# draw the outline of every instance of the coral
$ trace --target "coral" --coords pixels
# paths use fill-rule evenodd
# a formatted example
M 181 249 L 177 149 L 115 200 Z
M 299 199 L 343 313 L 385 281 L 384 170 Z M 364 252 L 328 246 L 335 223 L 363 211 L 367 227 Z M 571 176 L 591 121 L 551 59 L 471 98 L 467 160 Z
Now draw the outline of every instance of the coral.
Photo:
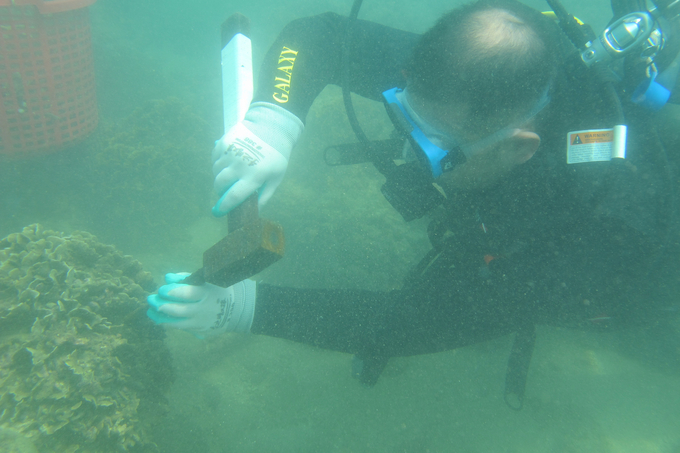
M 120 254 L 113 246 L 101 244 L 88 232 L 76 232 L 68 236 L 33 225 L 0 240 L 0 429 L 17 433 L 33 442 L 40 452 L 60 452 L 157 451 L 151 436 L 151 428 L 164 413 L 166 405 L 164 394 L 172 380 L 169 352 L 163 344 L 163 331 L 146 319 L 144 298 L 155 286 L 151 278 L 132 257 Z

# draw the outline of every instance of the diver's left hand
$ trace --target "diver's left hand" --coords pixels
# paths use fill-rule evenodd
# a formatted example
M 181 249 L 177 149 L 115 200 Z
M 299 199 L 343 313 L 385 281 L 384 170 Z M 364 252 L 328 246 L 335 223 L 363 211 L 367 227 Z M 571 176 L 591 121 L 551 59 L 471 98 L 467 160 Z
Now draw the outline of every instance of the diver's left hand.
M 195 286 L 181 283 L 183 279 L 191 274 L 185 273 L 171 273 L 166 275 L 166 285 L 159 287 L 158 294 L 150 295 L 147 299 L 150 307 L 146 315 L 158 324 L 165 324 L 169 327 L 185 330 L 199 337 L 218 334 L 225 332 L 249 332 L 254 315 L 256 284 L 253 280 L 245 280 L 226 288 L 206 283 L 199 286 Z

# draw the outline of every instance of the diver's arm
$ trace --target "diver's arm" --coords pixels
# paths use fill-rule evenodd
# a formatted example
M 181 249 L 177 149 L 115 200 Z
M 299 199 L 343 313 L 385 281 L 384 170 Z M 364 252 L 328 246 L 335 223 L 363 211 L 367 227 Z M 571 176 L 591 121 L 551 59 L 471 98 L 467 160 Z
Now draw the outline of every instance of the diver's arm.
M 295 20 L 286 26 L 264 58 L 254 96 L 254 102 L 267 102 L 283 107 L 303 121 L 314 100 L 327 84 L 341 85 L 343 66 L 342 56 L 348 18 L 332 13 L 325 14 Z M 405 79 L 402 70 L 419 35 L 398 30 L 370 22 L 358 20 L 354 25 L 349 65 L 351 91 L 368 98 L 378 100 L 383 91 L 396 86 L 405 86 Z
M 416 355 L 453 349 L 511 333 L 517 328 L 516 320 L 525 317 L 518 311 L 523 308 L 517 304 L 506 311 L 503 303 L 483 288 L 474 300 L 471 294 L 457 291 L 454 284 L 424 291 L 399 290 L 387 293 L 357 290 L 325 290 L 285 288 L 259 284 L 257 290 L 257 301 L 251 333 L 278 337 L 327 349 L 350 353 L 387 357 Z
M 415 270 L 403 289 L 390 292 L 286 288 L 245 281 L 226 289 L 212 285 L 192 286 L 180 283 L 183 276 L 170 274 L 167 284 L 149 299 L 149 315 L 155 322 L 189 331 L 201 336 L 225 332 L 248 332 L 282 338 L 323 348 L 373 357 L 395 357 L 437 352 L 473 344 L 511 333 L 528 324 L 550 324 L 554 325 L 609 328 L 640 322 L 654 314 L 654 303 L 660 293 L 654 287 L 658 280 L 648 273 L 654 260 L 646 240 L 628 229 L 592 229 L 562 234 L 552 242 L 541 241 L 487 262 L 482 254 L 461 252 L 460 247 L 432 250 Z
M 212 154 L 214 181 L 214 187 L 220 198 L 213 208 L 214 216 L 224 216 L 257 190 L 260 208 L 269 200 L 284 177 L 292 150 L 304 128 L 303 122 L 313 101 L 328 83 L 341 83 L 343 45 L 348 19 L 329 13 L 318 16 L 297 20 L 288 25 L 266 55 L 253 101 L 244 119 L 230 130 L 217 142 Z M 404 86 L 404 79 L 401 70 L 418 36 L 369 22 L 357 21 L 352 35 L 349 89 L 368 98 L 378 99 L 382 91 L 397 86 Z M 254 147 L 240 146 L 248 142 Z
M 461 262 L 455 257 L 462 247 L 454 245 L 452 253 L 433 250 L 421 263 L 404 289 L 390 292 L 283 288 L 258 283 L 256 305 L 251 333 L 278 337 L 344 352 L 386 357 L 414 355 L 441 351 L 473 344 L 511 333 L 527 323 L 601 329 L 641 322 L 644 317 L 653 315 L 654 281 L 647 273 L 650 268 L 652 246 L 645 237 L 623 227 L 609 229 L 592 227 L 578 233 L 561 235 L 551 243 L 526 244 L 524 249 L 486 263 L 483 254 L 469 256 Z

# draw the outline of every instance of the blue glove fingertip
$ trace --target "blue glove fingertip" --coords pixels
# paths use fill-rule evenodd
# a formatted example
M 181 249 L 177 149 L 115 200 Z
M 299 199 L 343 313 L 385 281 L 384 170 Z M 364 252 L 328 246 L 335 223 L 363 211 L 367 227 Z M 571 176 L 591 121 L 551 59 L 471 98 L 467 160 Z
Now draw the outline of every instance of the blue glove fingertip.
M 153 307 L 155 309 L 157 309 L 164 304 L 168 302 L 166 301 L 165 301 L 156 294 L 152 294 L 154 295 L 149 295 L 147 298 L 147 303 Z
M 198 300 L 189 299 L 172 295 L 171 296 L 170 292 L 178 288 L 189 286 L 188 285 L 180 283 L 171 283 L 161 286 L 158 290 L 158 295 L 167 302 L 189 303 L 194 302 L 198 302 Z
M 165 280 L 167 284 L 179 283 L 181 282 L 191 274 L 187 273 L 167 273 L 165 276 Z
M 225 198 L 228 192 L 227 190 L 220 198 L 214 206 L 213 205 L 212 212 L 213 216 L 218 217 L 216 218 L 222 217 L 228 214 L 229 211 L 225 212 L 224 212 L 220 210 L 220 206 Z
M 221 211 L 220 207 L 227 195 L 232 187 L 229 187 L 213 207 L 212 210 L 212 214 L 216 217 L 222 217 L 228 214 L 230 211 L 239 206 L 246 200 L 242 200 L 230 209 L 226 211 Z M 258 198 L 259 200 L 259 193 Z
M 216 205 L 212 208 L 212 212 L 213 216 L 219 218 L 224 216 L 228 213 L 224 213 L 220 211 L 218 205 Z
M 182 321 L 188 318 L 177 318 L 168 316 L 158 311 L 154 308 L 149 308 L 146 314 L 154 323 L 158 325 L 168 323 L 174 323 Z

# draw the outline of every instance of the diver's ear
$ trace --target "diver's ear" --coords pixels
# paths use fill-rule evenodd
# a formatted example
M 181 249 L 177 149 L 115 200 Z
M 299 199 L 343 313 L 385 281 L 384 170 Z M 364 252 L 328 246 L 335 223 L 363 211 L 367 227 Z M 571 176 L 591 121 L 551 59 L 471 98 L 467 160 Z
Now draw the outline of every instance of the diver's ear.
M 536 133 L 526 130 L 518 129 L 512 136 L 507 139 L 507 146 L 505 150 L 505 158 L 508 163 L 515 165 L 523 163 L 529 160 L 536 152 L 540 144 L 540 138 Z

